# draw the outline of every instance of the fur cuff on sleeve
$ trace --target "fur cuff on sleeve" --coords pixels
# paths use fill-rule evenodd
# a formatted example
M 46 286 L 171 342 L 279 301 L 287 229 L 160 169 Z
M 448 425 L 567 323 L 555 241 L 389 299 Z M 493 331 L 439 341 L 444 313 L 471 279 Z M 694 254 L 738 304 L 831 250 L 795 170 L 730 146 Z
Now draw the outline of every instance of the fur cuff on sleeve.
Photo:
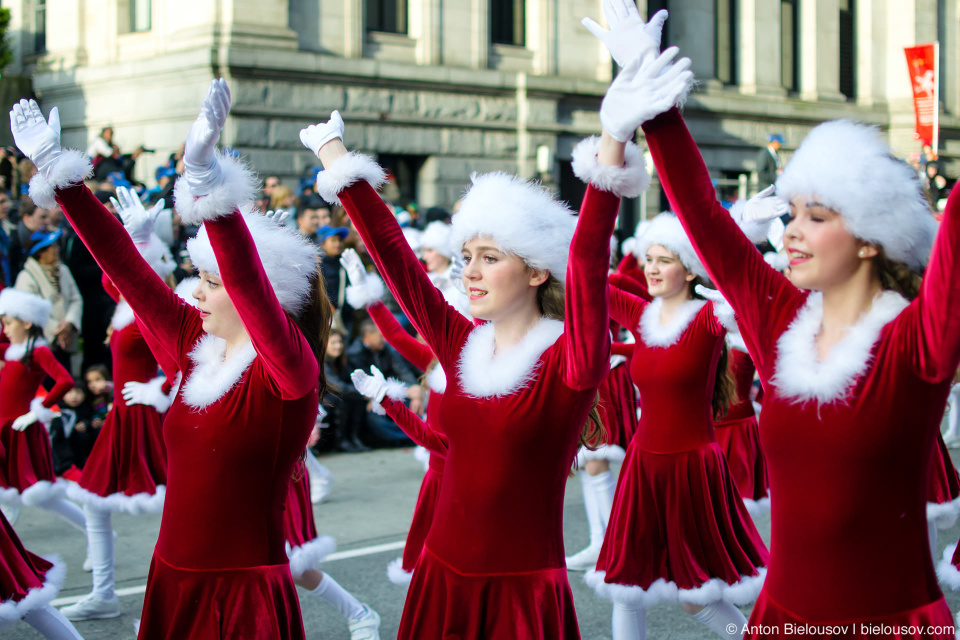
M 319 173 L 317 177 L 317 192 L 325 201 L 341 205 L 338 194 L 359 180 L 366 180 L 376 190 L 386 181 L 386 175 L 383 169 L 370 157 L 356 152 L 351 152 L 340 158 L 329 167 Z
M 40 208 L 51 209 L 58 207 L 55 198 L 55 191 L 64 188 L 81 183 L 93 175 L 93 167 L 89 159 L 83 152 L 71 149 L 64 150 L 60 157 L 56 159 L 49 171 L 49 177 L 38 172 L 29 182 L 29 196 Z
M 34 398 L 30 404 L 30 411 L 34 413 L 39 421 L 48 426 L 56 415 L 56 413 L 43 405 L 43 400 L 40 398 Z
M 404 401 L 407 397 L 407 385 L 401 381 L 395 378 L 389 378 L 386 382 L 387 387 L 385 396 L 396 401 Z
M 191 193 L 186 179 L 177 180 L 174 190 L 174 200 L 176 209 L 185 224 L 198 225 L 207 220 L 213 220 L 230 215 L 242 205 L 252 202 L 258 186 L 258 180 L 254 172 L 241 160 L 218 151 L 217 158 L 222 170 L 222 182 L 207 195 L 195 196 Z
M 727 301 L 721 303 L 717 302 L 712 303 L 714 313 L 717 319 L 720 323 L 728 332 L 739 333 L 735 318 L 735 312 L 733 308 Z
M 592 136 L 581 141 L 575 148 L 572 155 L 572 168 L 577 177 L 599 189 L 610 192 L 621 197 L 635 197 L 648 188 L 650 183 L 650 177 L 638 146 L 631 141 L 626 144 L 623 167 L 604 166 L 598 165 L 597 156 L 601 140 L 599 136 Z
M 367 275 L 364 285 L 351 285 L 347 287 L 345 293 L 348 304 L 355 309 L 360 309 L 380 301 L 384 295 L 385 291 L 385 287 L 383 282 L 377 275 Z
M 772 221 L 753 221 L 747 222 L 743 221 L 744 210 L 746 206 L 747 199 L 738 199 L 732 206 L 730 210 L 730 214 L 737 223 L 744 235 L 754 244 L 761 244 L 766 241 Z

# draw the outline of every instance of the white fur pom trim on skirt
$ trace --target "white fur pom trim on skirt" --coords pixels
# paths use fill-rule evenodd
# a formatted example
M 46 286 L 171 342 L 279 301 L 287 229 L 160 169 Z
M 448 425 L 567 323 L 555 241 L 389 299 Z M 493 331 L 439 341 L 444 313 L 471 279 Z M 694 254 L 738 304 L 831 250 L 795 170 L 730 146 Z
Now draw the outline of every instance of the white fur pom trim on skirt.
M 108 496 L 101 496 L 87 490 L 75 483 L 70 483 L 67 489 L 67 496 L 71 499 L 84 505 L 88 505 L 99 510 L 134 515 L 139 515 L 145 513 L 162 513 L 165 499 L 165 485 L 158 485 L 156 493 L 150 494 L 145 492 L 132 495 L 127 495 L 123 493 L 115 493 Z
M 737 606 L 746 606 L 755 601 L 764 583 L 767 569 L 763 567 L 756 576 L 742 576 L 740 581 L 730 584 L 716 578 L 711 579 L 694 589 L 679 589 L 675 582 L 658 579 L 646 589 L 633 585 L 626 585 L 604 582 L 605 571 L 588 571 L 584 578 L 586 582 L 600 597 L 630 605 L 648 607 L 663 602 L 679 602 L 705 606 L 721 599 Z
M 926 509 L 927 520 L 934 523 L 938 529 L 949 529 L 955 524 L 960 514 L 960 497 L 952 501 L 944 503 L 937 503 L 927 502 Z
M 66 495 L 68 487 L 68 483 L 61 479 L 57 479 L 53 482 L 42 480 L 38 481 L 31 486 L 23 490 L 20 495 L 20 499 L 24 505 L 33 506 L 42 505 L 52 500 L 62 498 Z
M 413 573 L 404 570 L 402 566 L 402 557 L 399 557 L 389 563 L 387 567 L 387 574 L 388 578 L 391 583 L 403 586 L 409 586 L 412 579 Z
M 10 600 L 0 603 L 0 630 L 9 625 L 18 621 L 30 612 L 48 605 L 56 596 L 60 589 L 66 574 L 66 564 L 57 556 L 45 556 L 43 558 L 54 565 L 46 572 L 43 586 L 30 590 L 24 598 L 17 602 Z
M 295 577 L 302 575 L 305 571 L 315 568 L 329 555 L 336 550 L 336 543 L 333 537 L 327 536 L 320 536 L 298 547 L 293 548 L 286 542 L 286 550 L 290 563 L 291 574 Z
M 956 543 L 948 546 L 944 549 L 941 560 L 937 564 L 936 571 L 941 584 L 955 590 L 960 589 L 960 571 L 952 564 L 952 558 L 956 549 Z

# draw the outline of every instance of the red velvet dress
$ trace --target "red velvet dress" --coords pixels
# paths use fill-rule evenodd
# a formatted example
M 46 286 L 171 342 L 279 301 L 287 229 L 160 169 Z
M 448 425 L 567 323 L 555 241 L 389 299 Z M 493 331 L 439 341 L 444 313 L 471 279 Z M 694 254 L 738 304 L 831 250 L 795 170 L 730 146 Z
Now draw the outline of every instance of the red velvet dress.
M 408 585 L 428 532 L 433 521 L 440 490 L 446 458 L 445 451 L 430 450 L 428 467 L 422 481 L 411 523 L 406 539 L 402 556 L 388 565 L 388 579 L 397 584 Z M 421 371 L 427 371 L 436 359 L 431 349 L 411 336 L 406 332 L 386 306 L 378 302 L 366 308 L 386 340 L 405 359 Z M 447 380 L 443 368 L 438 365 L 428 373 L 428 381 L 430 392 L 427 405 L 427 421 L 436 433 L 443 433 L 439 420 L 439 412 Z M 411 419 L 398 408 L 395 415 L 391 412 L 389 416 L 397 422 Z
M 123 227 L 81 184 L 57 191 L 58 202 L 87 246 L 143 323 L 183 373 L 183 384 L 163 423 L 168 465 L 165 505 L 146 590 L 139 640 L 242 638 L 300 639 L 304 637 L 299 605 L 286 554 L 283 518 L 292 474 L 313 427 L 318 405 L 318 372 L 316 360 L 298 328 L 279 305 L 242 217 L 236 211 L 205 225 L 219 264 L 223 283 L 253 343 L 236 349 L 229 361 L 223 362 L 225 342 L 203 333 L 199 312 L 182 300 L 145 264 Z
M 439 414 L 447 446 L 447 462 L 435 515 L 409 587 L 398 636 L 401 640 L 435 638 L 573 639 L 580 637 L 565 565 L 562 525 L 564 487 L 578 447 L 578 438 L 608 367 L 609 348 L 605 260 L 620 198 L 588 186 L 571 248 L 566 285 L 566 324 L 544 319 L 511 350 L 521 364 L 505 372 L 502 361 L 489 359 L 494 347 L 492 325 L 477 326 L 450 306 L 423 272 L 390 211 L 367 182 L 358 182 L 340 192 L 340 198 L 393 294 L 439 360 L 448 378 Z M 532 370 L 536 373 L 528 383 L 522 382 Z
M 11 345 L 6 348 L 4 365 L 0 372 L 0 462 L 0 503 L 38 505 L 65 495 L 68 483 L 55 477 L 48 430 L 39 421 L 18 432 L 11 427 L 15 419 L 31 411 L 30 406 L 42 382 L 48 375 L 55 380 L 55 386 L 45 395 L 42 405 L 48 409 L 56 404 L 73 386 L 72 376 L 55 358 L 51 351 L 42 342 L 33 348 L 33 361 L 28 369 L 20 360 L 24 348 L 20 345 Z
M 766 391 L 760 423 L 761 442 L 767 459 L 771 494 L 771 553 L 766 583 L 751 616 L 750 625 L 781 625 L 798 621 L 816 625 L 862 623 L 951 625 L 953 617 L 939 590 L 928 543 L 925 507 L 930 460 L 953 375 L 960 360 L 960 333 L 955 322 L 960 309 L 956 253 L 960 245 L 960 191 L 950 197 L 918 298 L 909 304 L 891 291 L 877 297 L 871 309 L 833 350 L 824 365 L 816 360 L 815 336 L 822 321 L 816 314 L 820 295 L 798 291 L 784 276 L 767 265 L 716 198 L 710 176 L 678 111 L 674 109 L 644 125 L 645 135 L 667 194 L 712 279 L 736 311 L 738 325 Z M 953 638 L 953 633 L 921 637 Z M 921 638 L 918 632 L 902 636 Z M 847 634 L 860 635 L 860 627 Z
M 121 300 L 114 315 L 110 340 L 116 397 L 77 483 L 68 489 L 69 498 L 98 509 L 133 514 L 162 511 L 166 484 L 166 452 L 162 439 L 160 415 L 154 407 L 146 405 L 126 405 L 120 392 L 127 382 L 147 382 L 157 376 L 157 363 L 129 306 Z
M 938 430 L 933 450 L 930 472 L 928 478 L 927 501 L 927 518 L 936 525 L 938 529 L 946 529 L 953 526 L 960 512 L 960 478 L 950 456 L 949 451 L 942 436 Z
M 760 444 L 758 424 L 750 395 L 755 369 L 750 355 L 732 346 L 728 350 L 731 371 L 735 379 L 738 401 L 730 407 L 722 419 L 714 423 L 716 439 L 726 457 L 728 466 L 749 513 L 755 515 L 769 508 L 770 501 L 767 490 L 768 483 L 765 457 Z
M 66 567 L 57 557 L 42 558 L 24 549 L 18 536 L 4 516 L 0 512 L 0 632 L 15 623 L 30 611 L 43 607 L 56 597 L 66 573 Z
M 647 607 L 662 601 L 681 601 L 704 605 L 722 599 L 741 605 L 751 603 L 762 585 L 768 553 L 738 493 L 715 437 L 711 415 L 715 374 L 726 331 L 714 314 L 712 303 L 694 300 L 677 310 L 670 325 L 660 325 L 660 300 L 649 303 L 641 298 L 611 287 L 610 317 L 631 331 L 636 340 L 631 365 L 633 380 L 640 391 L 643 412 L 620 473 L 608 527 L 595 570 L 587 573 L 586 580 L 602 597 Z
M 297 578 L 307 570 L 317 568 L 322 560 L 336 549 L 335 540 L 329 536 L 318 536 L 310 496 L 309 477 L 306 467 L 303 463 L 298 463 L 291 481 L 285 508 L 284 523 L 285 546 L 290 565 L 292 575 Z
M 620 462 L 624 459 L 625 451 L 637 428 L 637 403 L 632 379 L 630 375 L 630 354 L 634 345 L 620 345 L 614 344 L 609 373 L 598 389 L 600 399 L 597 408 L 600 419 L 607 433 L 605 443 L 593 450 L 583 447 L 578 451 L 577 462 L 578 468 L 583 468 L 587 461 L 599 459 Z

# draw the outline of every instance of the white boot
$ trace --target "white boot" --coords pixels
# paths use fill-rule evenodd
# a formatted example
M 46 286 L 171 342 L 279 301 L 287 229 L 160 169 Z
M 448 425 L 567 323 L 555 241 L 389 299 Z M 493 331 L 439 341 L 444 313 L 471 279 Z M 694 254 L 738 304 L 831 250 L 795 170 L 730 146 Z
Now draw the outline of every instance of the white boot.
M 587 571 L 595 568 L 602 545 L 605 532 L 604 522 L 602 518 L 592 479 L 585 471 L 579 471 L 585 507 L 588 522 L 590 537 L 590 543 L 587 547 L 574 555 L 566 558 L 567 569 L 573 571 Z
M 97 509 L 87 505 L 85 511 L 90 556 L 92 561 L 93 577 L 93 592 L 74 605 L 61 609 L 61 613 L 69 620 L 84 620 L 110 618 L 121 616 L 119 601 L 114 591 L 114 551 L 113 546 L 114 538 L 111 523 L 111 512 Z

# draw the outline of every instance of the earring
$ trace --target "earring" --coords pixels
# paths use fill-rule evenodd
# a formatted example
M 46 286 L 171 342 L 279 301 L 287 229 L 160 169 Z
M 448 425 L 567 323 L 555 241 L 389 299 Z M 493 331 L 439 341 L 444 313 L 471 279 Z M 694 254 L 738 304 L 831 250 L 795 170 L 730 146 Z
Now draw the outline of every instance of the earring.
M 858 254 L 860 258 L 862 258 L 866 257 L 866 253 L 865 249 L 861 248 Z

